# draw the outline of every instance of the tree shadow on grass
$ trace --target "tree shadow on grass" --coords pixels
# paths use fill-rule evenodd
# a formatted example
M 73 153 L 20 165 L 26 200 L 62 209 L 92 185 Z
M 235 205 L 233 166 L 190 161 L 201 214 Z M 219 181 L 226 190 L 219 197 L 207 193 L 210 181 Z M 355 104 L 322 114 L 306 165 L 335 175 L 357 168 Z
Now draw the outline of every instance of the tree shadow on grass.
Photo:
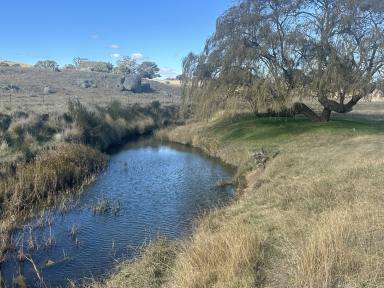
M 289 118 L 275 117 L 261 118 L 251 115 L 244 115 L 225 119 L 218 121 L 208 128 L 209 133 L 221 134 L 221 139 L 224 141 L 242 140 L 247 141 L 256 141 L 268 142 L 287 141 L 293 137 L 300 136 L 304 134 L 333 134 L 337 135 L 376 134 L 384 133 L 384 123 L 376 121 L 343 119 L 333 119 L 329 122 L 322 123 L 314 122 L 304 118 Z

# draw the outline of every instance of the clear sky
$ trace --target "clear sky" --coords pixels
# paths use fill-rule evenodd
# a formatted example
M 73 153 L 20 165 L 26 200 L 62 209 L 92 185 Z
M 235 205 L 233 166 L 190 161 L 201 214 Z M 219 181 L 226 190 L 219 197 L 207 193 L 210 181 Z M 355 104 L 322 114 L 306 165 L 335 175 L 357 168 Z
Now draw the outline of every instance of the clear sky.
M 61 65 L 71 62 L 75 56 L 98 60 L 108 61 L 114 64 L 119 55 L 133 56 L 142 59 L 147 59 L 157 62 L 164 76 L 172 76 L 181 72 L 181 60 L 189 51 L 198 52 L 202 50 L 205 41 L 214 31 L 216 18 L 234 3 L 234 0 L 140 0 L 33 0 L 0 0 L 0 59 L 32 64 L 38 60 L 47 59 L 54 59 Z

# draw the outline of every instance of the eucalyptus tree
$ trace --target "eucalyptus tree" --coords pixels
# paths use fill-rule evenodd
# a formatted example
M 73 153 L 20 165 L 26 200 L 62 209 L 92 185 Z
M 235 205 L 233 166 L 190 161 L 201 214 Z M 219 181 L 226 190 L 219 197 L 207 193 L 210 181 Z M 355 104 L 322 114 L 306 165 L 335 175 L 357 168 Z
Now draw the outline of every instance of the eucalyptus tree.
M 189 54 L 183 61 L 184 104 L 195 114 L 202 116 L 210 115 L 219 109 L 242 108 L 245 104 L 256 113 L 263 111 L 270 113 L 294 114 L 301 113 L 315 121 L 329 121 L 331 112 L 344 113 L 351 111 L 356 103 L 375 89 L 375 84 L 382 76 L 384 64 L 384 3 L 379 0 L 292 0 L 242 0 L 239 4 L 230 8 L 217 20 L 216 31 L 207 41 L 204 51 L 199 55 Z M 310 98 L 316 99 L 322 108 L 320 115 L 306 104 Z
M 34 66 L 35 68 L 49 70 L 55 71 L 59 71 L 59 66 L 57 62 L 53 60 L 39 60 Z
M 127 56 L 122 56 L 117 62 L 117 68 L 116 66 L 117 71 L 123 74 L 135 74 L 137 71 L 137 64 L 136 60 L 131 57 Z
M 161 76 L 159 73 L 160 69 L 159 68 L 155 62 L 147 61 L 145 61 L 138 65 L 137 70 L 138 72 L 141 77 L 151 79 L 156 78 Z

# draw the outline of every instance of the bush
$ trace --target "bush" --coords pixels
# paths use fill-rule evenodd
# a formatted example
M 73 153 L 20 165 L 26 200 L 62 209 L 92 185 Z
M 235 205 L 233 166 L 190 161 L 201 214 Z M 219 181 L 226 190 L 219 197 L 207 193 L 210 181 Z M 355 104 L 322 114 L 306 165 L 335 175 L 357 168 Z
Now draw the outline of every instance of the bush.
M 113 69 L 113 65 L 111 63 L 103 62 L 98 62 L 93 66 L 92 71 L 99 72 L 110 73 Z
M 78 61 L 76 65 L 77 68 L 81 70 L 88 71 L 100 72 L 107 73 L 111 72 L 113 70 L 113 66 L 111 63 L 98 61 L 83 60 L 79 59 L 81 60 L 76 60 Z
M 59 71 L 59 67 L 58 63 L 52 60 L 41 60 L 43 61 L 38 61 L 34 66 L 35 68 L 49 70 L 55 71 Z
M 71 64 L 66 64 L 64 67 L 65 70 L 75 70 L 76 69 L 75 65 Z

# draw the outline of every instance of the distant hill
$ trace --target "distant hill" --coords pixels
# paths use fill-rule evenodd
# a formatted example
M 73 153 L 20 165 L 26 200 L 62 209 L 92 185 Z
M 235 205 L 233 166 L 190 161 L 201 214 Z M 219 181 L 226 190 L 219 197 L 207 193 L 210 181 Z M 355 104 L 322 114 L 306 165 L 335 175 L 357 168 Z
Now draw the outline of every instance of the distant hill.
M 3 63 L 10 65 L 9 66 L 19 65 L 23 68 L 27 68 L 32 67 L 32 65 L 23 63 L 15 62 L 16 61 L 2 60 L 0 58 L 0 66 L 2 62 Z
M 61 112 L 66 111 L 69 99 L 77 99 L 87 106 L 103 106 L 107 105 L 113 101 L 118 101 L 124 104 L 149 104 L 153 101 L 158 101 L 163 105 L 179 105 L 181 98 L 181 88 L 176 85 L 171 85 L 172 81 L 160 81 L 143 79 L 142 84 L 150 84 L 151 89 L 142 93 L 134 93 L 130 91 L 123 91 L 121 85 L 122 75 L 118 74 L 88 71 L 68 70 L 64 69 L 60 72 L 56 71 L 22 67 L 2 67 L 0 64 L 0 114 L 4 111 L 31 111 L 40 113 L 44 113 L 56 111 Z

